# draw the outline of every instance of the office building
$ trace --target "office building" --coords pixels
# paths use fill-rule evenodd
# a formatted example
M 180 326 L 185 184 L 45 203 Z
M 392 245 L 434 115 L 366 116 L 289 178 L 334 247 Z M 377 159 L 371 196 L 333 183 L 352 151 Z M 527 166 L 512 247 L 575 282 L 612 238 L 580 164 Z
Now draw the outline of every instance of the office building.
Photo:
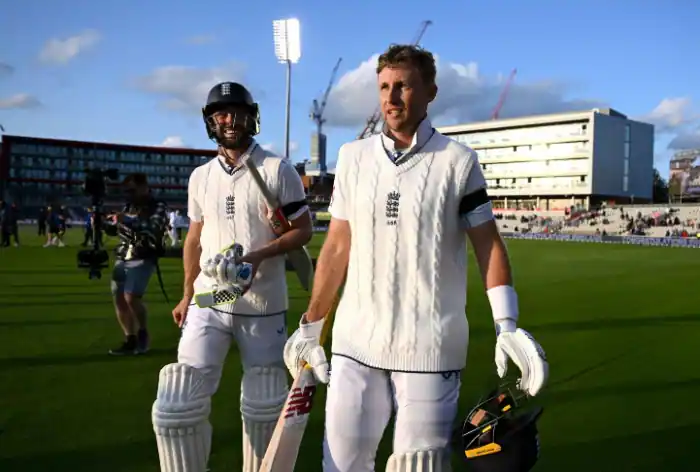
M 495 208 L 539 210 L 560 210 L 574 206 L 588 208 L 604 201 L 622 203 L 651 201 L 653 188 L 654 125 L 629 119 L 624 115 L 612 109 L 593 109 L 585 111 L 504 119 L 443 127 L 438 130 L 478 152 L 480 162 Z
M 139 146 L 3 135 L 0 150 L 0 196 L 9 201 L 16 202 L 25 215 L 31 216 L 39 207 L 51 204 L 72 207 L 83 207 L 90 204 L 82 189 L 86 169 L 117 169 L 121 180 L 129 173 L 140 172 L 146 173 L 154 195 L 174 208 L 186 207 L 188 178 L 193 169 L 218 154 L 215 150 L 203 150 Z M 117 205 L 124 197 L 118 193 L 118 182 L 108 182 L 108 195 L 105 199 L 105 205 Z

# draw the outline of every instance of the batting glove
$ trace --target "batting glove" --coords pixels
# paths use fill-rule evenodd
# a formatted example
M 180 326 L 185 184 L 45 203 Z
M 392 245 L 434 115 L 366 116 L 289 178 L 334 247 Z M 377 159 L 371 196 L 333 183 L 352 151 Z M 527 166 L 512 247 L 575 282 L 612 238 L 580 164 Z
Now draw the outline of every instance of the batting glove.
M 285 345 L 283 354 L 285 363 L 292 377 L 296 378 L 304 363 L 307 363 L 313 370 L 314 375 L 318 381 L 326 384 L 330 381 L 329 372 L 329 366 L 324 349 L 320 344 L 320 336 L 325 322 L 325 318 L 314 322 L 305 323 L 305 316 L 303 316 L 298 329 L 290 336 Z
M 499 377 L 504 378 L 507 374 L 509 358 L 518 367 L 521 373 L 521 377 L 518 383 L 519 388 L 531 396 L 536 396 L 548 380 L 549 368 L 545 352 L 537 341 L 533 338 L 531 334 L 518 327 L 515 331 L 509 331 L 501 332 L 497 337 L 495 353 L 495 361 Z
M 225 254 L 217 254 L 214 258 L 210 258 L 202 264 L 201 269 L 203 274 L 214 279 L 219 286 L 238 286 L 242 288 L 248 287 L 252 281 L 252 265 L 248 263 L 236 263 L 237 257 L 229 257 Z

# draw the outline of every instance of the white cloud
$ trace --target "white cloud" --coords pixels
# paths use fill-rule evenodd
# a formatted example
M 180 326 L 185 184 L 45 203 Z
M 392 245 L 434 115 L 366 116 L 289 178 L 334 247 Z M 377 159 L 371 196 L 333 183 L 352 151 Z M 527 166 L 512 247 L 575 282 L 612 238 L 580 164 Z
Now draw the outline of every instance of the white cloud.
M 14 72 L 14 67 L 6 63 L 0 62 L 0 77 L 5 77 L 13 74 Z
M 697 128 L 686 131 L 683 131 L 678 134 L 670 141 L 668 145 L 668 149 L 676 150 L 687 149 L 693 149 L 700 148 L 700 126 L 695 127 Z
M 182 137 L 178 136 L 167 136 L 159 146 L 166 147 L 183 148 L 187 147 L 183 141 Z
M 656 133 L 662 135 L 662 139 L 667 138 L 671 138 L 666 149 L 675 150 L 694 148 L 700 148 L 700 114 L 694 111 L 691 97 L 674 97 L 672 98 L 664 98 L 659 103 L 652 111 L 638 118 L 639 119 L 654 124 Z
M 26 109 L 35 108 L 41 106 L 40 101 L 35 97 L 31 95 L 22 93 L 5 98 L 0 98 L 0 109 Z
M 481 74 L 476 63 L 459 64 L 442 61 L 436 56 L 438 92 L 436 100 L 432 103 L 429 111 L 434 122 L 439 125 L 460 123 L 488 119 L 497 103 L 506 81 L 503 76 L 489 77 Z M 355 69 L 344 74 L 330 93 L 326 111 L 327 125 L 360 129 L 378 105 L 378 95 L 376 82 L 376 66 L 379 55 L 375 54 Z M 600 100 L 572 99 L 567 98 L 568 90 L 564 83 L 554 81 L 522 82 L 516 76 L 500 114 L 501 118 L 576 110 L 605 106 Z
M 270 152 L 277 154 L 281 156 L 284 152 L 284 148 L 283 144 L 278 146 L 276 143 L 265 143 L 260 146 L 264 149 Z M 290 155 L 294 155 L 298 151 L 300 147 L 299 143 L 295 141 L 290 141 L 289 152 L 290 150 Z
M 654 124 L 656 133 L 668 133 L 677 132 L 683 127 L 693 122 L 698 116 L 693 116 L 691 111 L 692 107 L 692 100 L 688 97 L 676 97 L 674 98 L 665 98 L 649 113 L 639 117 L 639 120 Z
M 48 40 L 44 45 L 39 55 L 39 59 L 42 63 L 63 65 L 74 59 L 82 53 L 91 49 L 100 41 L 101 37 L 100 33 L 92 29 L 84 31 L 77 35 L 65 38 L 53 38 Z
M 212 34 L 203 34 L 201 35 L 196 35 L 186 38 L 186 43 L 193 45 L 203 45 L 213 43 L 217 38 Z
M 187 112 L 201 113 L 201 109 L 204 105 L 208 94 L 211 88 L 218 83 L 225 81 L 235 81 L 243 84 L 245 67 L 238 63 L 231 63 L 220 67 L 202 68 L 183 66 L 166 66 L 155 69 L 151 73 L 136 80 L 136 86 L 144 92 L 155 94 L 163 99 L 161 103 L 166 109 Z

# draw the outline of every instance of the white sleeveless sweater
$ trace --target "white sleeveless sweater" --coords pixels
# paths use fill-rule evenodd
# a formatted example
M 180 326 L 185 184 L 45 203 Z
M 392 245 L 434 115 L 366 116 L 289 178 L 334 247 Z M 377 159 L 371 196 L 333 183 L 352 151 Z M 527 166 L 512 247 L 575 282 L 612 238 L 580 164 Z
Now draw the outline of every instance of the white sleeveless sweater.
M 246 252 L 254 251 L 276 238 L 267 219 L 265 202 L 262 194 L 244 166 L 230 175 L 219 162 L 219 158 L 214 158 L 206 164 L 195 169 L 190 177 L 189 190 L 190 206 L 197 205 L 201 210 L 204 223 L 200 240 L 202 249 L 200 265 L 235 242 L 241 244 Z M 234 304 L 217 306 L 215 310 L 242 315 L 263 315 L 280 313 L 288 309 L 285 256 L 278 256 L 261 262 L 250 289 Z M 274 196 L 278 194 L 278 173 L 282 158 L 273 155 L 257 146 L 248 158 L 254 160 L 259 171 Z M 194 282 L 195 293 L 210 291 L 215 281 L 201 273 Z
M 468 342 L 468 323 L 465 315 L 467 254 L 466 235 L 459 225 L 458 210 L 461 197 L 477 189 L 466 188 L 470 172 L 480 172 L 476 152 L 436 132 L 416 154 L 397 166 L 387 157 L 379 135 L 344 145 L 339 154 L 331 214 L 335 217 L 348 220 L 351 228 L 351 247 L 346 284 L 334 320 L 332 353 L 349 357 L 369 366 L 393 371 L 440 372 L 461 369 L 465 367 Z M 471 178 L 470 182 L 483 182 L 483 178 Z

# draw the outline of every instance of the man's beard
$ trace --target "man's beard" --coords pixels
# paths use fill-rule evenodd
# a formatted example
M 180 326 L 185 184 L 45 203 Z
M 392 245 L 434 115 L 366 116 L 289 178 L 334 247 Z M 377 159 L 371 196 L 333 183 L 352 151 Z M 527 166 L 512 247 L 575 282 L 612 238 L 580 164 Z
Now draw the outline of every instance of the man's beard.
M 226 149 L 236 151 L 243 151 L 248 147 L 249 136 L 245 131 L 235 128 L 222 128 L 217 132 L 219 144 Z

